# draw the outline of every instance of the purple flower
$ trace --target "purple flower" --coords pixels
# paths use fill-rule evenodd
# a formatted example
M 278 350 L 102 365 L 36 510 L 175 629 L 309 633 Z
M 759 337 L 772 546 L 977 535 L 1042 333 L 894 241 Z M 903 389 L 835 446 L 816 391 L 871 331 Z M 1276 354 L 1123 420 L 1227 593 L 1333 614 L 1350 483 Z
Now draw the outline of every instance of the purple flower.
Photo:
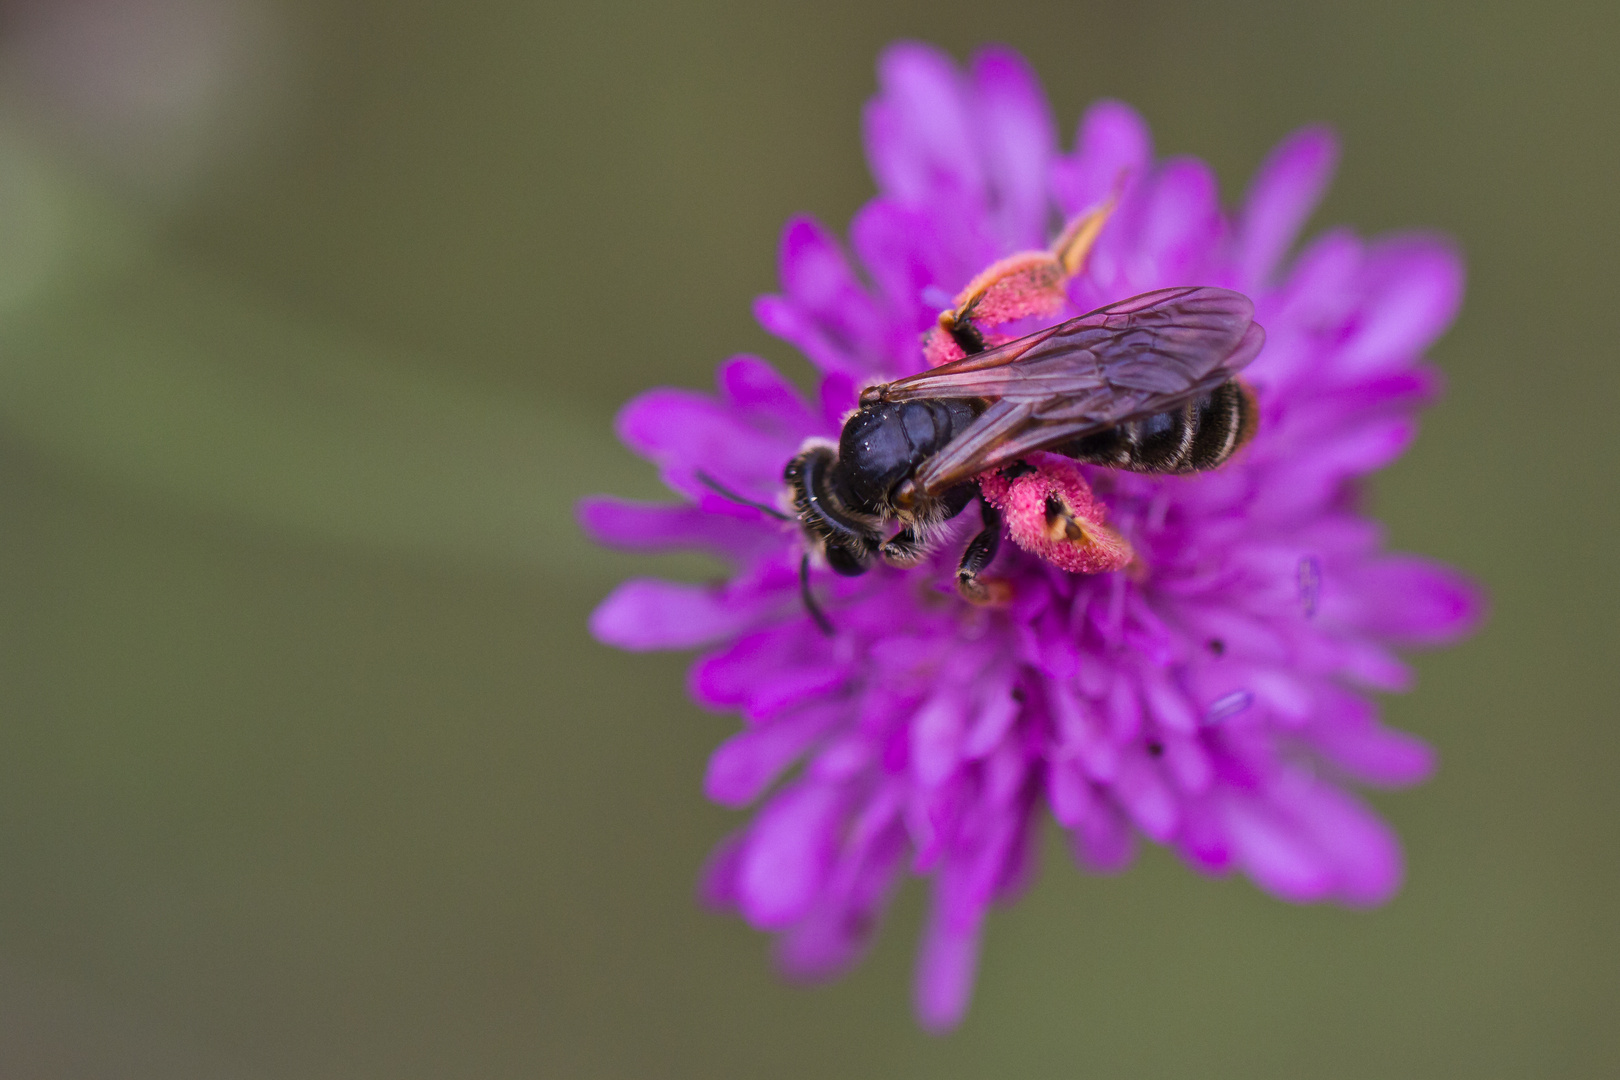
M 741 714 L 744 727 L 712 756 L 706 792 L 725 806 L 761 804 L 752 821 L 720 846 L 705 874 L 705 897 L 778 935 L 778 960 L 792 976 L 825 977 L 859 957 L 904 871 L 930 878 L 933 894 L 916 977 L 916 1009 L 926 1027 L 946 1029 L 962 1018 L 971 993 L 982 922 L 990 902 L 1013 897 L 1031 880 L 1038 815 L 1048 812 L 1068 834 L 1080 865 L 1103 874 L 1125 868 L 1141 836 L 1169 847 L 1205 874 L 1243 873 L 1278 898 L 1371 906 L 1391 897 L 1403 874 L 1397 839 L 1348 787 L 1412 785 L 1432 771 L 1433 752 L 1417 738 L 1382 726 L 1368 692 L 1406 690 L 1412 675 L 1393 650 L 1455 641 L 1478 621 L 1481 597 L 1459 574 L 1425 559 L 1384 551 L 1380 528 L 1357 512 L 1358 479 L 1396 459 L 1416 434 L 1415 411 L 1438 393 L 1438 376 L 1420 357 L 1454 316 L 1463 290 L 1460 260 L 1445 240 L 1420 234 L 1365 240 L 1333 229 L 1286 257 L 1336 164 L 1336 141 L 1320 128 L 1295 133 L 1268 158 L 1236 215 L 1222 212 L 1212 171 L 1196 158 L 1155 161 L 1145 123 L 1125 104 L 1100 101 L 1084 115 L 1072 153 L 1062 153 L 1040 87 L 1021 59 L 1003 48 L 981 51 L 964 73 L 936 49 L 902 43 L 880 61 L 881 92 L 864 113 L 867 150 L 881 192 L 855 216 L 847 246 L 811 219 L 791 221 L 781 243 L 782 292 L 757 301 L 759 322 L 805 354 L 821 372 L 820 401 L 810 404 L 761 359 L 739 356 L 719 367 L 717 395 L 662 388 L 637 397 L 618 418 L 621 439 L 655 463 L 681 503 L 654 506 L 596 497 L 580 507 L 585 529 L 603 543 L 640 550 L 703 549 L 727 561 L 733 575 L 719 586 L 629 580 L 596 610 L 590 626 L 599 640 L 628 649 L 704 648 L 689 685 L 703 705 Z M 861 387 L 922 369 L 922 337 L 957 290 L 998 258 L 1047 246 L 1060 223 L 1118 197 L 1082 272 L 1069 281 L 1066 317 L 1155 288 L 1198 284 L 1234 289 L 1252 298 L 1268 344 L 1243 375 L 1261 403 L 1258 435 L 1224 468 L 1183 478 L 1084 469 L 1110 526 L 1136 553 L 1124 571 L 1075 574 L 1007 543 L 992 568 L 1012 596 L 1003 607 L 970 606 L 952 588 L 959 541 L 909 570 L 880 566 L 858 579 L 813 572 L 812 585 L 837 632 L 826 636 L 801 603 L 797 571 L 806 543 L 797 526 L 722 493 L 782 506 L 784 465 L 810 436 L 835 438 Z

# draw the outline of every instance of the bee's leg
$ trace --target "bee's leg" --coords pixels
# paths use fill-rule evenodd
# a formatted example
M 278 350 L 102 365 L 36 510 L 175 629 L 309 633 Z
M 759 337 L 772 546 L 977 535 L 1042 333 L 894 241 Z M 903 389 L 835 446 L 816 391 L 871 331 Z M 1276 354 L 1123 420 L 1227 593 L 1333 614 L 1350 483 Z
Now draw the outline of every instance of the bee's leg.
M 981 510 L 984 527 L 969 543 L 963 553 L 957 572 L 957 588 L 963 598 L 976 605 L 990 605 L 1003 603 L 1010 598 L 1010 588 L 1004 581 L 985 582 L 979 576 L 992 562 L 998 550 L 1001 538 L 1002 520 L 1000 513 L 986 501 L 981 501 Z
M 908 525 L 880 546 L 880 553 L 885 561 L 893 565 L 903 567 L 914 565 L 927 553 L 927 544 L 924 538 L 918 535 L 915 527 Z
M 920 519 L 904 524 L 900 531 L 879 546 L 880 553 L 890 564 L 903 567 L 915 565 L 933 549 L 938 533 L 938 526 L 960 514 L 979 492 L 973 483 L 964 483 L 957 486 L 936 499 L 929 502 Z
M 815 598 L 810 585 L 810 556 L 808 552 L 802 558 L 799 569 L 799 578 L 801 599 L 807 612 L 823 634 L 829 637 L 836 636 L 835 628 Z
M 1056 315 L 1068 300 L 1068 283 L 1084 270 L 1089 255 L 1117 201 L 1118 192 L 1101 205 L 1071 221 L 1049 251 L 1023 251 L 1000 259 L 978 274 L 955 298 L 955 307 L 940 313 L 937 326 L 925 336 L 924 353 L 930 368 L 986 349 L 985 330 L 1027 317 Z
M 940 328 L 945 331 L 964 355 L 973 355 L 985 350 L 986 342 L 981 331 L 974 321 L 971 312 L 942 312 L 938 320 Z

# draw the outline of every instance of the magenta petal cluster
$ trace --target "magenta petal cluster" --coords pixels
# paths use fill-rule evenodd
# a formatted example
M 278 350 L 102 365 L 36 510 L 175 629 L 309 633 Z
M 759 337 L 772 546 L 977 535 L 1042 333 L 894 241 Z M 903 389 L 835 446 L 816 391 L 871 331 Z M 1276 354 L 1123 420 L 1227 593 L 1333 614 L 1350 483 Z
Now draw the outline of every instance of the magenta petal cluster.
M 776 935 L 778 961 L 792 976 L 825 977 L 857 960 L 907 872 L 929 879 L 932 897 L 917 969 L 916 1010 L 928 1028 L 950 1028 L 970 1001 L 984 913 L 1031 881 L 1039 822 L 1049 814 L 1066 833 L 1081 867 L 1106 874 L 1126 867 L 1142 838 L 1167 846 L 1204 874 L 1239 872 L 1286 901 L 1378 905 L 1397 889 L 1403 869 L 1396 837 L 1350 788 L 1414 784 L 1431 772 L 1433 752 L 1417 738 L 1382 726 L 1369 692 L 1406 690 L 1412 677 L 1396 650 L 1454 641 L 1477 622 L 1482 600 L 1465 578 L 1433 561 L 1385 551 L 1380 528 L 1357 512 L 1358 481 L 1402 454 L 1439 379 L 1421 356 L 1455 315 L 1463 291 L 1460 259 L 1444 240 L 1423 234 L 1364 239 L 1333 229 L 1288 255 L 1336 165 L 1335 139 L 1320 128 L 1295 133 L 1267 158 L 1236 214 L 1223 211 L 1212 171 L 1196 158 L 1156 159 L 1142 118 L 1118 101 L 1092 105 L 1065 153 L 1035 76 L 1015 53 L 987 48 L 963 70 L 929 46 L 901 43 L 885 53 L 863 130 L 880 193 L 857 213 L 846 243 L 810 219 L 791 221 L 781 241 L 781 292 L 758 300 L 757 318 L 819 369 L 820 399 L 810 403 L 763 360 L 739 356 L 719 367 L 717 393 L 654 389 L 628 404 L 618 422 L 620 438 L 656 465 L 681 502 L 654 506 L 598 497 L 581 505 L 584 528 L 602 543 L 639 550 L 704 549 L 729 563 L 732 575 L 720 585 L 632 579 L 603 601 L 590 625 L 599 640 L 631 650 L 702 648 L 689 683 L 703 705 L 741 715 L 742 729 L 714 753 L 705 783 L 714 801 L 758 811 L 718 849 L 705 873 L 704 896 Z M 1012 587 L 1008 606 L 966 605 L 951 588 L 959 542 L 918 567 L 812 579 L 836 633 L 825 635 L 802 606 L 796 573 L 805 543 L 794 525 L 715 491 L 780 506 L 783 467 L 808 436 L 835 437 L 861 386 L 921 369 L 921 337 L 959 288 L 998 257 L 1047 245 L 1062 222 L 1118 194 L 1118 204 L 1070 291 L 1070 315 L 1158 287 L 1214 284 L 1250 295 L 1268 344 L 1244 375 L 1262 406 L 1258 436 L 1223 469 L 1187 478 L 1088 471 L 1109 522 L 1138 555 L 1125 572 L 1070 574 L 1005 542 L 992 571 Z

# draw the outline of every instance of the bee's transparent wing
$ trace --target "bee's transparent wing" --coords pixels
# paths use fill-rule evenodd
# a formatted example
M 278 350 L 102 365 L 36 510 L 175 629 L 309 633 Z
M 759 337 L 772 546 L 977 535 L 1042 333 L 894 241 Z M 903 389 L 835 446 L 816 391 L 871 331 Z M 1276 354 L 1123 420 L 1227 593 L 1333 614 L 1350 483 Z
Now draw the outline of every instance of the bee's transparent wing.
M 975 476 L 1037 450 L 1049 448 L 1120 423 L 1172 409 L 1228 380 L 1259 353 L 1265 334 L 1253 321 L 1252 301 L 1237 292 L 1209 287 L 1183 287 L 1146 293 L 1100 309 L 1017 340 L 887 385 L 880 391 L 883 400 L 946 399 L 986 399 L 992 404 L 977 422 L 919 469 L 914 480 L 928 493 L 937 494 Z

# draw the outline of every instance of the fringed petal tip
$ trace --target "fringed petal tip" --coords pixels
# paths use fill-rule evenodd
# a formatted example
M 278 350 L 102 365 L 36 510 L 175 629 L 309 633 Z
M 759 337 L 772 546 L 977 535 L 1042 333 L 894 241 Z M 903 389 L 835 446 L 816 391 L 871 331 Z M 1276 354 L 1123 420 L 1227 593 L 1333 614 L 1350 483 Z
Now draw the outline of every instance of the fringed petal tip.
M 936 891 L 936 900 L 921 944 L 914 986 L 914 1006 L 917 1019 L 924 1029 L 935 1035 L 948 1033 L 960 1024 L 971 1001 L 980 949 L 982 912 L 962 913 L 940 910 L 946 906 Z
M 1037 76 L 1024 59 L 1006 47 L 990 46 L 976 53 L 969 67 L 969 80 L 973 93 L 971 114 L 985 169 L 994 188 L 993 214 L 1003 243 L 1011 249 L 1041 247 L 1049 198 L 1046 181 L 1049 164 L 1056 151 L 1056 128 Z
M 742 630 L 752 614 L 730 603 L 714 588 L 652 579 L 631 579 L 618 586 L 592 613 L 587 624 L 590 632 L 601 643 L 631 651 L 650 651 L 695 648 L 721 640 Z
M 645 503 L 608 496 L 586 496 L 576 504 L 575 515 L 582 532 L 597 544 L 622 550 L 653 553 L 686 550 L 702 551 L 733 561 L 767 549 L 775 541 L 770 529 L 761 527 L 762 515 L 758 510 L 728 505 L 718 514 L 710 507 L 683 503 L 667 504 Z
M 1073 155 L 1053 161 L 1051 181 L 1054 197 L 1065 214 L 1072 215 L 1085 211 L 1132 185 L 1145 174 L 1153 159 L 1152 137 L 1147 124 L 1135 109 L 1121 101 L 1105 99 L 1096 102 L 1087 109 L 1079 125 Z
M 906 204 L 925 205 L 938 198 L 981 193 L 985 179 L 974 139 L 962 79 L 949 55 L 932 46 L 908 41 L 891 46 L 882 54 L 878 66 L 880 93 L 867 107 L 864 115 L 867 156 L 882 191 Z
M 1236 862 L 1262 889 L 1278 898 L 1296 903 L 1335 902 L 1348 907 L 1372 907 L 1388 902 L 1399 890 L 1405 871 L 1399 844 L 1387 825 L 1350 796 L 1321 784 L 1312 784 L 1308 789 L 1268 803 L 1237 795 L 1225 800 L 1223 822 Z
M 1488 616 L 1488 596 L 1481 584 L 1445 564 L 1411 555 L 1390 555 L 1355 568 L 1340 601 L 1344 606 L 1346 618 L 1362 629 L 1399 645 L 1410 647 L 1436 647 L 1457 641 L 1475 632 Z
M 1339 144 L 1335 133 L 1329 128 L 1318 126 L 1301 129 L 1285 140 L 1267 157 L 1251 186 L 1241 218 L 1237 240 L 1238 281 L 1245 287 L 1258 289 L 1268 285 L 1279 264 L 1322 197 L 1338 164 Z
M 836 832 L 845 807 L 841 795 L 831 786 L 804 781 L 778 793 L 758 815 L 750 829 L 737 871 L 736 892 L 739 908 L 750 923 L 762 929 L 781 930 L 791 926 L 809 912 L 832 865 L 836 849 Z
M 1424 781 L 1432 776 L 1438 764 L 1437 754 L 1427 742 L 1409 733 L 1385 727 L 1373 720 L 1360 725 L 1324 724 L 1309 731 L 1307 736 L 1313 749 L 1331 765 L 1352 779 L 1368 785 L 1390 788 L 1408 787 Z
M 1358 322 L 1336 358 L 1335 367 L 1348 374 L 1374 373 L 1411 365 L 1449 326 L 1460 309 L 1464 292 L 1465 264 L 1458 246 L 1448 237 L 1424 233 L 1405 233 L 1382 238 L 1367 247 L 1361 271 L 1364 293 Z
M 704 907 L 717 913 L 734 912 L 737 906 L 736 881 L 746 843 L 747 829 L 740 829 L 722 840 L 711 852 L 699 873 L 696 891 L 697 900 Z

